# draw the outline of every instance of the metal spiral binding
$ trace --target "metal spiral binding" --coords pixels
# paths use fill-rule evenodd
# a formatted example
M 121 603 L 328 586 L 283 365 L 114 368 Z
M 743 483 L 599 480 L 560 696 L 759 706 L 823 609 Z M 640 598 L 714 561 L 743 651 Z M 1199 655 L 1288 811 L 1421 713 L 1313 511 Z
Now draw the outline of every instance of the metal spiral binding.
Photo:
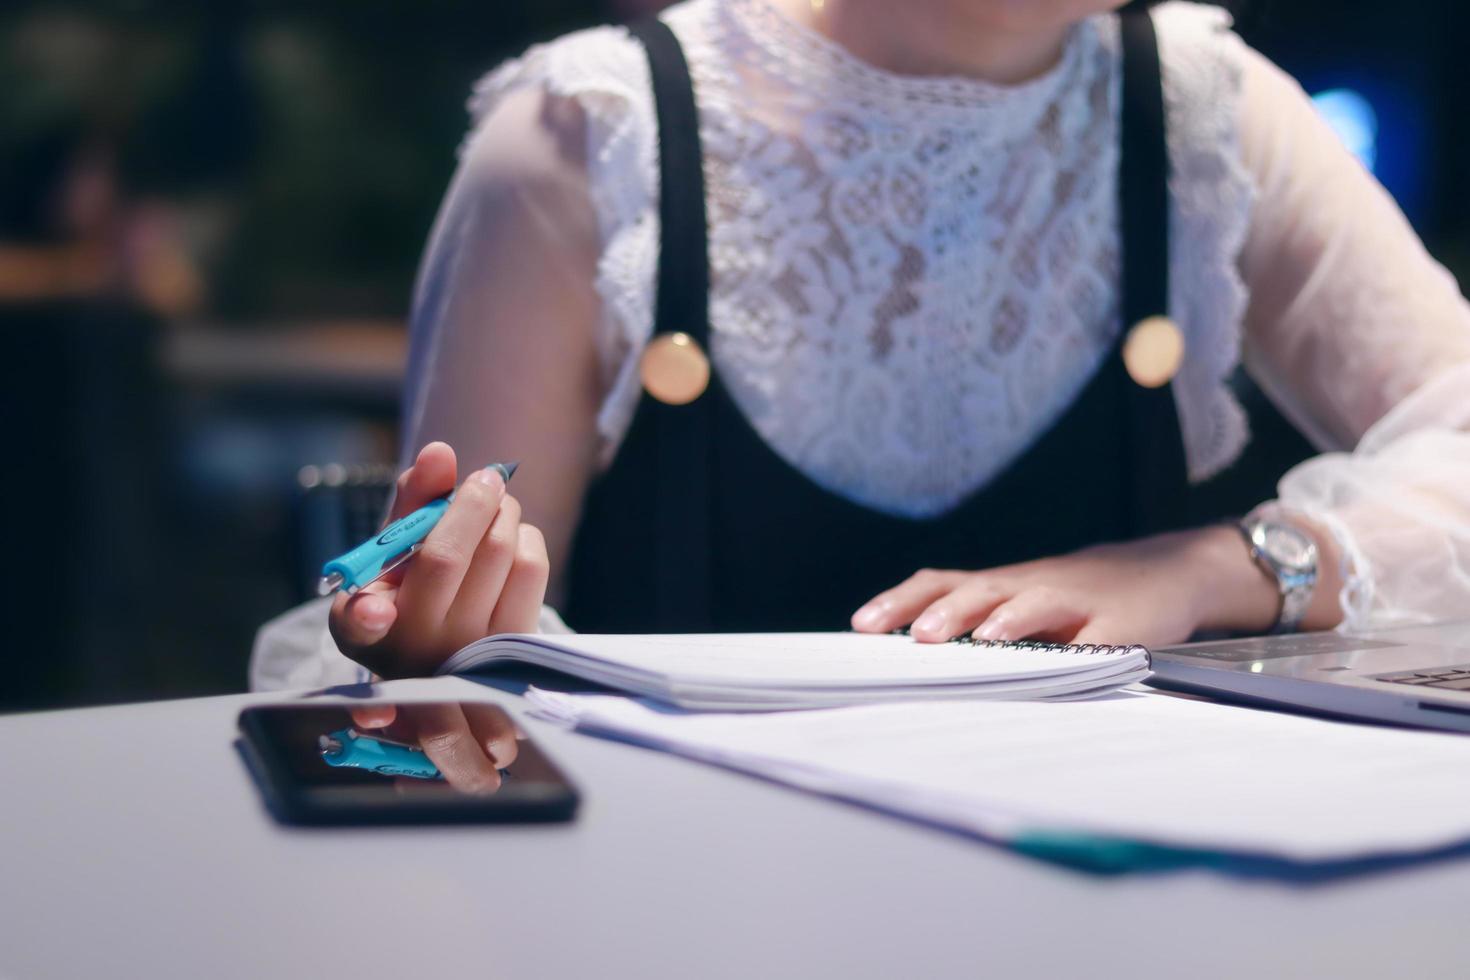
M 1132 651 L 1141 649 L 1151 661 L 1151 655 L 1147 649 L 1139 644 L 1119 644 L 1115 645 L 1091 643 L 1075 644 L 1027 640 L 997 640 L 981 639 L 962 634 L 945 642 L 984 648 L 1014 648 L 1031 649 L 1048 652 L 1060 652 L 1091 656 L 1098 655 L 1106 656 L 1127 654 Z M 900 628 L 892 632 L 897 635 L 910 635 L 908 628 Z

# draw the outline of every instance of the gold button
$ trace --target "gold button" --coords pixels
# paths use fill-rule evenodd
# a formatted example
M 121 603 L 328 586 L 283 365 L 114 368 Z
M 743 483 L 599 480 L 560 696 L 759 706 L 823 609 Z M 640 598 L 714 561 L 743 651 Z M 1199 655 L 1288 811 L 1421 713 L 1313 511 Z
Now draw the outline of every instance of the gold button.
M 640 373 L 643 386 L 650 395 L 661 402 L 672 405 L 684 405 L 697 399 L 707 388 L 710 377 L 710 366 L 708 358 L 694 339 L 682 332 L 660 334 L 647 344 L 640 360 Z
M 1139 385 L 1146 388 L 1158 388 L 1170 382 L 1177 373 L 1182 363 L 1184 352 L 1184 338 L 1178 326 L 1168 317 L 1157 315 L 1142 319 L 1129 330 L 1122 348 L 1122 357 L 1129 376 Z

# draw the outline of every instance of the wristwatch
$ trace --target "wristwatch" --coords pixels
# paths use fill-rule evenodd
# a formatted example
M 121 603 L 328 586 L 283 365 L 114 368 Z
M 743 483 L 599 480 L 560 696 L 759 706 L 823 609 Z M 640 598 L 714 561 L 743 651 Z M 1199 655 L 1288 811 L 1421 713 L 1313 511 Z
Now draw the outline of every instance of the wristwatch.
M 1256 564 L 1278 584 L 1282 602 L 1278 620 L 1270 633 L 1283 633 L 1295 631 L 1306 613 L 1318 578 L 1318 549 L 1312 536 L 1292 523 L 1275 515 L 1255 515 L 1249 515 L 1238 525 Z

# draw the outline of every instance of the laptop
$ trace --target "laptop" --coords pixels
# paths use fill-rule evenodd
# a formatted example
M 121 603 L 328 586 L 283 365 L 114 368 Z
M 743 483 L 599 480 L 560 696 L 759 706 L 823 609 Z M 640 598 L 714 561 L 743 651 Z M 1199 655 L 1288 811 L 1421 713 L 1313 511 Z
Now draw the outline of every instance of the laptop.
M 1153 685 L 1163 688 L 1352 718 L 1470 732 L 1470 621 L 1351 633 L 1322 632 L 1193 643 L 1153 650 Z

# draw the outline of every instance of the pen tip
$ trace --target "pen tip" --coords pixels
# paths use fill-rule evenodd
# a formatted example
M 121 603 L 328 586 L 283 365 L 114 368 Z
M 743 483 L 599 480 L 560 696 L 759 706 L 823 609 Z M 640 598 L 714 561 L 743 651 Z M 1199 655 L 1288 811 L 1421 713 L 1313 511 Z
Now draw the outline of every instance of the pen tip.
M 511 462 L 493 462 L 487 465 L 485 469 L 494 471 L 499 473 L 504 481 L 509 482 L 519 465 L 518 461 Z

